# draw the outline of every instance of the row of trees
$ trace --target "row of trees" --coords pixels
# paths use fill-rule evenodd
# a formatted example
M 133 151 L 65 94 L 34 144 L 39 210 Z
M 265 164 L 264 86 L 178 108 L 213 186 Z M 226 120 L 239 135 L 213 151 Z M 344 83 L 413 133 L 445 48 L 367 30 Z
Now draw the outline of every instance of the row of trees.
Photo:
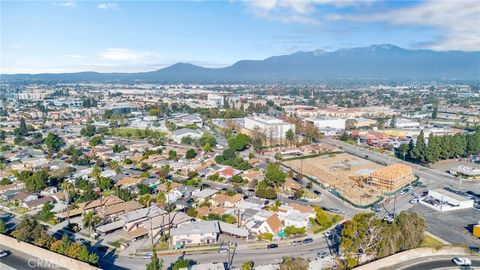
M 480 153 L 480 127 L 472 134 L 464 134 L 458 133 L 454 135 L 434 136 L 431 132 L 428 138 L 428 144 L 424 138 L 424 133 L 422 129 L 415 144 L 412 140 L 409 144 L 402 144 L 397 150 L 397 155 L 402 158 L 408 159 L 423 164 L 433 163 L 439 160 L 462 157 L 465 157 L 469 155 Z

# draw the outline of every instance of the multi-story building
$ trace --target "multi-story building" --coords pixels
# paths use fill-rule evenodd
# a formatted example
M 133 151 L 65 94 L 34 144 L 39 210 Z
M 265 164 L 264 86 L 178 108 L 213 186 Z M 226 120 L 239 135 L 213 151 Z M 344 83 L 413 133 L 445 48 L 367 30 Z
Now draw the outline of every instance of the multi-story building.
M 245 117 L 245 128 L 249 130 L 253 130 L 258 127 L 267 137 L 274 139 L 282 139 L 286 138 L 286 133 L 289 129 L 295 132 L 295 125 L 288 123 L 276 118 L 268 116 L 256 116 L 252 117 Z

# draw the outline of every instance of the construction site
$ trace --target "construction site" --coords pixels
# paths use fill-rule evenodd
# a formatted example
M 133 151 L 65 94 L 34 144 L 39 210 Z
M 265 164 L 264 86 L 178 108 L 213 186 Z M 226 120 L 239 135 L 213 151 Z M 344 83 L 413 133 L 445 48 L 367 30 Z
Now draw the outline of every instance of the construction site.
M 386 194 L 393 192 L 403 187 L 415 179 L 411 166 L 400 164 L 394 164 L 385 167 L 376 163 L 349 154 L 343 153 L 341 154 L 321 156 L 310 158 L 285 161 L 284 164 L 301 174 L 312 178 L 318 181 L 328 188 L 335 190 L 351 202 L 358 205 L 368 205 L 373 203 Z

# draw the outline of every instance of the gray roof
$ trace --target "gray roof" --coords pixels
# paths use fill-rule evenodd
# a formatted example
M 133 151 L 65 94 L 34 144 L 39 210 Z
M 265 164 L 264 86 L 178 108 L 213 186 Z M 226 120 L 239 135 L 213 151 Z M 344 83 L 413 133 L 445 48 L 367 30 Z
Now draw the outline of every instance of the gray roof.
M 178 130 L 173 131 L 172 135 L 175 136 L 179 136 L 184 135 L 190 133 L 197 133 L 195 134 L 201 135 L 201 133 L 195 130 L 187 128 L 183 128 Z
M 242 237 L 247 237 L 248 235 L 248 231 L 244 228 L 236 226 L 238 225 L 232 224 L 231 224 L 219 221 L 219 226 L 222 233 L 226 233 Z
M 220 229 L 219 226 L 218 221 L 202 221 L 198 222 L 193 222 L 187 223 L 176 228 L 172 228 L 170 234 L 173 235 L 186 235 L 191 234 L 212 233 L 220 233 Z
M 159 215 L 166 214 L 166 210 L 162 209 L 155 205 L 151 205 L 150 207 L 146 208 L 144 208 L 129 212 L 121 215 L 120 218 L 121 219 L 126 223 L 145 218 L 146 218 L 148 214 L 149 216 L 154 217 Z
M 114 222 L 99 226 L 95 228 L 96 231 L 105 233 L 108 232 L 118 229 L 122 228 L 124 225 L 124 221 L 120 220 Z

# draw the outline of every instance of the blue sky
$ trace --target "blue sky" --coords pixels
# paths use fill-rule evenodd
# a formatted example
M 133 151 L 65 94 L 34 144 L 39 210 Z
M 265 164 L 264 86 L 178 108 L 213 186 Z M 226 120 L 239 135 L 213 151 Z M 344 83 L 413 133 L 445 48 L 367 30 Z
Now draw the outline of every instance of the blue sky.
M 179 62 L 187 62 L 210 67 L 226 66 L 243 59 L 261 59 L 274 55 L 287 54 L 301 50 L 305 51 L 320 49 L 329 51 L 337 49 L 388 43 L 407 48 L 425 48 L 437 50 L 480 50 L 480 6 L 477 0 L 435 0 L 429 1 L 319 0 L 203 1 L 130 1 L 108 2 L 86 1 L 1 1 L 1 38 L 0 73 L 13 73 L 69 72 L 90 70 L 106 72 L 113 71 L 129 72 L 154 70 Z

